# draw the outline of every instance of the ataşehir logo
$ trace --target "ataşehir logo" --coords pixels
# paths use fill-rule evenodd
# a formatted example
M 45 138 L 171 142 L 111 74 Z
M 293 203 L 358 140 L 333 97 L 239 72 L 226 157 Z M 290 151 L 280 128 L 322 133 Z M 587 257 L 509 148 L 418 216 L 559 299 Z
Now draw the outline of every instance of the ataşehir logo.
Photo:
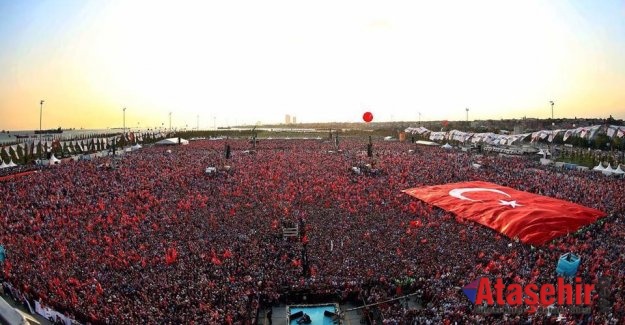
M 482 306 L 510 306 L 514 307 L 523 305 L 532 306 L 540 305 L 545 306 L 556 304 L 560 306 L 590 306 L 592 295 L 595 290 L 595 284 L 584 284 L 579 276 L 575 278 L 575 283 L 566 283 L 565 279 L 561 277 L 557 277 L 557 284 L 548 283 L 540 285 L 533 283 L 522 285 L 518 283 L 513 283 L 506 285 L 500 277 L 496 279 L 493 286 L 490 279 L 486 277 L 482 277 L 475 280 L 461 289 L 472 303 Z

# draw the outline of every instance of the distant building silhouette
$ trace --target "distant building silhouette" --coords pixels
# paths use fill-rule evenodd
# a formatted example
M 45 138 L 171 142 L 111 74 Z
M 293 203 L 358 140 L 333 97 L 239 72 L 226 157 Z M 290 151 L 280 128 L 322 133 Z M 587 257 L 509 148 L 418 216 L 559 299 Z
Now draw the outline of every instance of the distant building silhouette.
M 296 116 L 292 116 L 291 122 L 292 124 L 296 124 L 297 123 L 296 120 Z
M 288 114 L 286 114 L 285 117 L 285 124 L 291 124 L 291 116 Z

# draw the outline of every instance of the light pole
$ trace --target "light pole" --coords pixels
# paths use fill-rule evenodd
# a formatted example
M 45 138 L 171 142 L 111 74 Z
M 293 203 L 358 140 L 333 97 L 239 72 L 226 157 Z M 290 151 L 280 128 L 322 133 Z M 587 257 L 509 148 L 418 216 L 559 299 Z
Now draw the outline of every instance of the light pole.
M 419 126 L 421 126 L 421 114 L 422 113 L 418 112 L 419 120 Z
M 466 112 L 466 121 L 468 124 L 469 119 L 468 118 L 469 108 L 465 108 Z
M 172 112 L 169 112 L 169 131 L 171 134 L 171 120 Z
M 554 102 L 552 101 L 550 101 L 551 109 L 551 118 L 553 121 L 554 117 Z
M 123 110 L 123 127 L 124 137 L 126 137 L 125 119 L 125 115 L 126 107 L 124 107 Z
M 41 160 L 41 156 L 43 149 L 43 147 L 41 143 L 42 129 L 42 108 L 45 101 L 41 99 L 40 104 L 40 115 L 39 140 L 39 144 L 40 148 L 39 155 L 40 160 Z

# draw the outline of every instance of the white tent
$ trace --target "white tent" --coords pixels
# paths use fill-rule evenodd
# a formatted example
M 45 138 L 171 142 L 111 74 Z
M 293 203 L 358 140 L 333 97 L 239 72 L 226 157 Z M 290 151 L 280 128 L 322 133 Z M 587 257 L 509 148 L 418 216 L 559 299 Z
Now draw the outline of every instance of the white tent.
M 546 149 L 542 149 L 542 148 L 535 154 L 539 155 L 543 155 L 543 158 L 546 158 L 546 156 L 551 156 L 551 153 Z
M 136 150 L 140 149 L 143 147 L 139 144 L 136 144 L 131 147 L 133 151 Z
M 1 158 L 0 160 L 2 163 L 0 165 L 0 169 L 8 168 L 9 167 Z
M 616 171 L 616 170 L 614 167 L 613 169 L 610 163 L 607 168 L 606 167 L 605 171 L 608 172 L 612 173 Z
M 593 168 L 593 171 L 603 171 L 605 169 L 600 161 L 599 164 Z
M 625 174 L 625 171 L 622 170 L 620 165 L 614 170 L 614 174 L 620 175 Z
M 452 149 L 452 146 L 447 143 L 446 144 L 442 146 L 442 148 L 447 149 Z
M 61 161 L 60 160 L 56 158 L 54 154 L 52 154 L 50 159 L 49 162 L 50 165 L 55 165 L 60 164 Z
M 169 138 L 158 141 L 154 144 L 159 145 L 179 145 L 177 144 L 188 145 L 189 143 L 189 141 L 185 139 L 179 138 Z
M 419 140 L 415 142 L 418 145 L 435 146 L 439 146 L 439 144 L 435 142 L 429 141 Z
M 12 161 L 12 160 L 12 158 L 7 166 L 10 167 L 14 167 L 19 166 Z

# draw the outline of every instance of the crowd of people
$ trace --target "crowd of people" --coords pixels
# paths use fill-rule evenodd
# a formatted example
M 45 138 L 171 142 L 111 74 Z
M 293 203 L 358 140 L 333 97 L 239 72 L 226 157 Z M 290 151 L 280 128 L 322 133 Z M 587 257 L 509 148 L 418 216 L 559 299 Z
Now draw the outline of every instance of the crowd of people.
M 526 157 L 506 157 L 445 150 L 398 142 L 374 142 L 373 157 L 367 157 L 365 138 L 341 139 L 339 151 L 331 141 L 307 140 L 261 140 L 253 152 L 247 140 L 196 141 L 187 146 L 149 147 L 126 155 L 111 168 L 98 168 L 103 161 L 72 161 L 2 183 L 0 206 L 0 244 L 6 248 L 7 260 L 0 267 L 0 279 L 20 290 L 27 299 L 37 300 L 81 322 L 99 324 L 253 324 L 262 305 L 274 303 L 290 290 L 334 295 L 337 300 L 353 299 L 370 304 L 418 292 L 419 308 L 409 308 L 400 300 L 384 303 L 367 312 L 386 324 L 492 322 L 511 323 L 563 317 L 570 321 L 625 322 L 625 233 L 623 180 L 589 172 L 554 170 Z M 578 203 L 607 212 L 609 216 L 571 235 L 539 247 L 523 244 L 478 224 L 470 223 L 400 192 L 407 188 L 477 179 Z M 555 283 L 555 265 L 561 253 L 574 252 L 583 260 L 578 273 L 588 284 L 605 275 L 612 280 L 609 311 L 593 306 L 591 315 L 564 315 L 530 312 L 518 315 L 486 315 L 478 313 L 459 289 L 480 276 L 498 277 L 517 283 Z M 282 225 L 301 225 L 298 240 L 284 239 Z M 356 175 L 350 167 L 372 164 L 381 173 Z M 231 146 L 232 158 L 224 159 L 225 141 Z M 215 166 L 218 172 L 209 176 L 205 172 L 206 166 Z M 476 170 L 471 164 L 479 161 L 482 167 Z

